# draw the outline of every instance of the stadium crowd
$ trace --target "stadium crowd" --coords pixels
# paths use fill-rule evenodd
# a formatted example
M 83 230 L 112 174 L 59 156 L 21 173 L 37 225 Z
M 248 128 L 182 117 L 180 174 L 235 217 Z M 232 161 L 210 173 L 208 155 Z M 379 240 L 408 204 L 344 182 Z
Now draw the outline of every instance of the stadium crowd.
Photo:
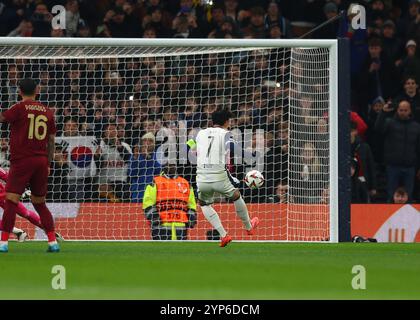
M 350 38 L 351 54 L 351 102 L 352 201 L 356 203 L 405 201 L 420 202 L 420 100 L 418 90 L 420 63 L 417 45 L 420 40 L 420 1 L 384 0 L 356 1 L 367 9 L 367 28 L 354 30 L 350 21 L 355 17 L 351 10 L 354 4 L 345 0 L 295 0 L 291 1 L 245 0 L 204 1 L 192 0 L 169 1 L 159 0 L 132 1 L 126 0 L 91 1 L 75 0 L 1 0 L 0 5 L 0 36 L 20 37 L 100 37 L 187 38 L 296 38 L 317 25 L 340 14 L 340 18 L 313 33 L 309 37 L 325 39 L 344 37 Z M 95 149 L 92 156 L 98 170 L 93 176 L 71 177 L 66 146 L 59 143 L 54 160 L 49 195 L 55 200 L 126 201 L 141 202 L 145 187 L 161 169 L 158 157 L 156 135 L 161 128 L 178 129 L 182 119 L 190 133 L 208 125 L 211 113 L 227 103 L 236 116 L 232 128 L 265 130 L 264 154 L 266 166 L 262 171 L 268 179 L 264 188 L 254 192 L 244 189 L 246 201 L 284 202 L 289 187 L 288 176 L 289 125 L 286 121 L 288 109 L 288 83 L 282 77 L 290 71 L 286 70 L 289 58 L 286 51 L 278 50 L 268 54 L 256 53 L 243 56 L 236 54 L 218 54 L 195 55 L 192 62 L 180 59 L 175 62 L 162 57 L 91 59 L 68 60 L 62 59 L 38 60 L 35 67 L 23 59 L 1 60 L 0 104 L 5 110 L 18 100 L 17 81 L 28 73 L 40 82 L 40 100 L 55 109 L 60 137 L 92 136 Z M 309 189 L 308 181 L 329 181 L 322 169 L 325 158 L 327 117 L 319 114 L 314 120 L 321 143 L 303 145 L 296 169 L 296 179 Z M 66 30 L 51 29 L 52 7 L 58 3 L 66 7 Z M 290 195 L 289 201 L 301 202 L 309 198 L 318 203 L 328 200 L 328 190 L 326 182 L 315 195 Z M 0 159 L 2 168 L 8 166 L 7 136 L 2 136 L 0 143 Z M 189 163 L 179 166 L 179 173 L 193 183 L 194 166 Z M 301 110 L 308 109 L 314 103 L 313 96 L 300 97 Z M 237 166 L 233 169 L 241 180 L 244 168 Z

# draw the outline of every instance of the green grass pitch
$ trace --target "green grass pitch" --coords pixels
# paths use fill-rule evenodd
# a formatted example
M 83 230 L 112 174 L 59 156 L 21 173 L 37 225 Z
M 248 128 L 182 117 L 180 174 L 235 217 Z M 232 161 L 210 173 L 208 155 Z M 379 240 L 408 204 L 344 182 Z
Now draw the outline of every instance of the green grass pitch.
M 11 242 L 9 253 L 0 255 L 0 299 L 420 299 L 420 244 L 312 244 L 272 243 L 231 243 L 227 248 L 219 248 L 217 243 L 203 243 L 79 242 L 62 242 L 62 252 L 55 254 L 46 254 L 46 243 L 30 242 L 21 244 Z M 54 275 L 51 271 L 54 265 L 63 265 L 66 271 L 66 290 L 53 290 L 51 284 Z M 363 265 L 366 270 L 366 290 L 353 290 L 351 283 L 354 276 L 352 269 L 354 265 Z

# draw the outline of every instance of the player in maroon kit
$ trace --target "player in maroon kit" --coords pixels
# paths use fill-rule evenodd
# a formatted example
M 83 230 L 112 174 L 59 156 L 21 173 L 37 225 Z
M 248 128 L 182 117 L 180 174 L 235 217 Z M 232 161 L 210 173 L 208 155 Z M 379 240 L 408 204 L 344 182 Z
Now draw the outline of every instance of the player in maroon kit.
M 34 212 L 29 210 L 21 203 L 19 203 L 18 208 L 17 214 L 25 218 L 33 224 L 37 226 L 41 227 L 40 219 L 38 214 Z M 19 242 L 25 241 L 28 236 L 24 230 L 14 227 L 12 232 L 17 238 Z M 5 184 L 0 182 L 0 206 L 4 211 L 5 201 L 6 197 Z M 0 180 L 7 182 L 8 178 L 8 172 L 2 168 L 0 168 Z M 22 198 L 26 196 L 31 191 L 27 190 L 22 197 Z M 0 218 L 0 233 L 2 229 L 2 221 Z
M 31 198 L 32 204 L 39 215 L 43 226 L 48 238 L 48 252 L 59 252 L 60 248 L 57 242 L 54 227 L 54 223 L 52 215 L 45 203 L 50 165 L 54 154 L 56 129 L 54 115 L 50 109 L 35 100 L 38 93 L 38 87 L 35 81 L 31 79 L 24 79 L 19 82 L 20 93 L 22 100 L 14 105 L 8 110 L 0 114 L 0 122 L 6 122 L 10 124 L 10 161 L 11 165 L 8 180 L 6 184 L 6 196 L 2 224 L 2 231 L 0 242 L 0 252 L 8 252 L 8 243 L 9 235 L 13 230 L 21 196 L 28 184 L 32 193 Z
M 20 202 L 17 207 L 17 215 L 18 215 L 24 218 L 34 225 L 42 229 L 44 229 L 41 223 L 41 219 L 37 213 L 28 209 Z M 25 241 L 28 237 L 26 232 L 18 228 L 14 227 L 12 232 L 17 238 L 19 242 Z M 0 181 L 0 207 L 4 209 L 5 205 L 6 194 L 5 185 Z M 9 175 L 7 171 L 0 167 L 0 180 L 7 182 Z M 62 236 L 56 231 L 56 236 L 58 240 L 64 240 Z M 31 194 L 30 190 L 26 190 L 22 197 L 23 198 L 26 196 Z M 2 230 L 2 221 L 0 218 L 0 230 Z

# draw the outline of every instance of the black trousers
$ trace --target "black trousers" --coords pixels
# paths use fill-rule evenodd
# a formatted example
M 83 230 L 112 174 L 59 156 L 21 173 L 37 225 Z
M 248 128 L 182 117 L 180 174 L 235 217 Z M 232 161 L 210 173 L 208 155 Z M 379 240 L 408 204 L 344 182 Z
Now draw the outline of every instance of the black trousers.
M 172 228 L 168 227 L 157 226 L 159 227 L 154 227 L 152 230 L 152 239 L 155 240 L 172 240 Z M 187 240 L 188 233 L 188 229 L 185 227 L 177 227 L 175 228 L 177 240 Z

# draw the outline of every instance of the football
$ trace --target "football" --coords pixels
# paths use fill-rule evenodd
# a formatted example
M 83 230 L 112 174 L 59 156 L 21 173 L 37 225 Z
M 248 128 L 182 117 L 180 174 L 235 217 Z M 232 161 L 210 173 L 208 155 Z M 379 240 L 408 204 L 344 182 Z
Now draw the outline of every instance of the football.
M 250 170 L 246 175 L 244 179 L 246 185 L 252 189 L 257 189 L 261 187 L 264 183 L 264 177 L 261 172 L 260 172 L 256 170 Z

